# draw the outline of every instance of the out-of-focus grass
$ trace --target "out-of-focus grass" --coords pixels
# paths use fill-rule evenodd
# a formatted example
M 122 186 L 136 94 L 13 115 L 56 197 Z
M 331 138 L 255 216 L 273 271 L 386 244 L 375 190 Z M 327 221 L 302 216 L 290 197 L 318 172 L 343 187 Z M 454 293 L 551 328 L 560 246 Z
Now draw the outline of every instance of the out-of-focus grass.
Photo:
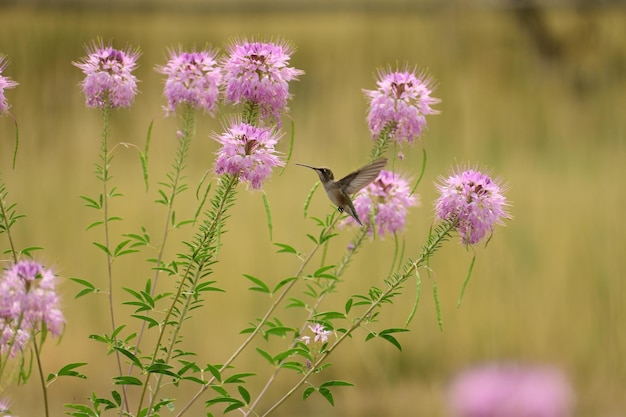
M 17 245 L 42 245 L 46 250 L 39 255 L 63 277 L 85 277 L 104 286 L 104 260 L 89 242 L 101 239 L 97 230 L 83 231 L 97 214 L 83 207 L 77 195 L 98 193 L 92 171 L 98 154 L 100 123 L 98 111 L 86 109 L 77 85 L 82 74 L 70 64 L 84 55 L 83 45 L 96 37 L 113 38 L 116 46 L 139 45 L 143 52 L 138 73 L 141 92 L 132 109 L 113 113 L 112 140 L 143 146 L 148 124 L 154 119 L 151 160 L 153 187 L 144 194 L 138 158 L 133 148 L 116 148 L 112 174 L 125 198 L 113 201 L 112 211 L 125 219 L 118 232 L 135 232 L 144 224 L 158 236 L 164 212 L 153 204 L 156 187 L 174 152 L 175 119 L 162 119 L 161 78 L 152 68 L 165 60 L 166 47 L 220 45 L 233 36 L 265 34 L 291 39 L 298 49 L 292 63 L 307 72 L 292 88 L 291 116 L 296 130 L 293 161 L 331 166 L 339 176 L 365 161 L 371 145 L 364 119 L 366 106 L 361 89 L 375 87 L 373 76 L 377 67 L 407 63 L 424 67 L 437 79 L 442 115 L 429 118 L 429 129 L 422 139 L 430 160 L 420 191 L 423 206 L 410 214 L 406 235 L 407 255 L 415 257 L 432 221 L 433 181 L 459 162 L 481 162 L 509 181 L 514 219 L 506 228 L 498 228 L 487 249 L 466 250 L 458 243 L 449 244 L 432 260 L 430 278 L 423 272 L 422 299 L 410 333 L 402 335 L 403 353 L 379 342 L 350 341 L 332 360 L 329 377 L 355 381 L 357 388 L 338 390 L 334 409 L 320 400 L 289 403 L 283 414 L 342 416 L 444 415 L 443 394 L 447 380 L 457 370 L 476 362 L 507 359 L 554 363 L 566 370 L 576 388 L 579 415 L 620 415 L 626 411 L 623 389 L 626 384 L 626 345 L 623 273 L 626 268 L 622 209 L 626 206 L 624 152 L 626 78 L 623 46 L 626 18 L 622 10 L 607 10 L 583 17 L 561 9 L 548 14 L 550 26 L 567 45 L 565 58 L 548 62 L 540 58 L 529 40 L 506 12 L 477 12 L 453 9 L 421 15 L 314 14 L 210 15 L 60 13 L 4 9 L 0 15 L 0 49 L 12 62 L 5 72 L 21 84 L 6 93 L 20 127 L 20 151 L 16 170 L 9 169 L 13 130 L 7 118 L 0 120 L 0 163 L 11 197 L 29 217 L 15 226 Z M 230 292 L 209 298 L 206 309 L 191 321 L 186 334 L 186 348 L 200 352 L 200 362 L 222 362 L 242 338 L 235 334 L 263 311 L 269 301 L 247 292 L 243 272 L 275 282 L 294 273 L 297 264 L 287 257 L 272 254 L 261 196 L 241 188 L 213 276 Z M 71 381 L 58 381 L 50 391 L 55 416 L 62 414 L 61 403 L 81 401 L 93 390 L 103 393 L 112 388 L 106 375 L 112 364 L 102 347 L 86 339 L 89 333 L 109 331 L 104 297 L 74 300 L 75 286 L 66 279 L 62 288 L 68 325 L 60 346 L 48 345 L 44 350 L 47 372 L 71 361 L 88 361 L 89 388 Z M 272 204 L 275 241 L 289 243 L 306 252 L 311 244 L 303 235 L 315 232 L 312 222 L 302 219 L 302 204 L 315 179 L 310 171 L 289 165 L 282 176 L 275 176 L 265 189 Z M 347 273 L 340 294 L 327 308 L 340 308 L 346 296 L 382 282 L 393 252 L 393 237 L 366 245 Z M 211 169 L 215 145 L 208 133 L 221 127 L 219 121 L 202 116 L 187 173 L 192 190 L 204 171 Z M 39 392 L 34 380 L 28 387 L 8 390 L 17 415 L 40 415 Z M 147 276 L 141 261 L 148 254 L 116 262 L 120 286 L 140 285 Z M 383 310 L 384 323 L 401 326 L 411 307 L 414 290 L 409 284 L 406 297 Z M 417 176 L 421 152 L 419 146 L 402 149 L 407 158 L 399 165 L 402 171 Z M 461 308 L 455 304 L 473 252 L 478 260 Z M 440 333 L 435 317 L 431 283 L 437 280 L 445 329 Z M 317 194 L 309 211 L 319 217 L 331 210 L 324 196 Z M 181 199 L 180 217 L 190 215 L 195 205 L 191 191 Z M 344 229 L 330 256 L 339 256 L 352 233 Z M 255 367 L 258 358 L 253 355 L 238 364 Z

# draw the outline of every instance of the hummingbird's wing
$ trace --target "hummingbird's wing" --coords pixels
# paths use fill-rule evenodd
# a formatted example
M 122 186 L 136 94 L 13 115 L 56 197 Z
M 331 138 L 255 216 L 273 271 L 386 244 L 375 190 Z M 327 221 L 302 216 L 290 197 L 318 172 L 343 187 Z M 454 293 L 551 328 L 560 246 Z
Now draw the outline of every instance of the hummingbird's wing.
M 337 185 L 348 195 L 351 195 L 357 192 L 375 180 L 378 175 L 387 162 L 387 158 L 381 158 L 367 165 L 366 165 L 352 173 L 337 181 Z

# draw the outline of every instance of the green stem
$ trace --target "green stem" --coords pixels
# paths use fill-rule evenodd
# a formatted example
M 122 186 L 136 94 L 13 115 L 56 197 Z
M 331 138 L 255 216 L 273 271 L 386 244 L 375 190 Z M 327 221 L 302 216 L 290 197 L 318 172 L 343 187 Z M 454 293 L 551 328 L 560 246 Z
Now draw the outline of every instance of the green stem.
M 181 327 L 190 302 L 192 298 L 193 289 L 202 275 L 202 269 L 205 264 L 211 260 L 207 257 L 202 255 L 202 252 L 211 246 L 214 242 L 219 225 L 223 218 L 229 203 L 233 196 L 238 180 L 238 176 L 225 176 L 221 178 L 224 182 L 224 190 L 211 218 L 210 222 L 202 232 L 202 236 L 189 260 L 186 268 L 180 279 L 177 291 L 167 312 L 163 321 L 164 325 L 161 329 L 153 351 L 151 365 L 156 362 L 158 354 L 161 350 L 165 331 L 169 326 L 170 320 L 176 309 L 176 306 L 183 294 L 183 289 L 187 287 L 185 283 L 190 277 L 192 269 L 195 263 L 197 268 L 194 274 L 192 281 L 191 289 L 186 296 L 186 302 L 181 312 L 181 315 L 174 329 L 174 333 L 166 350 L 165 365 L 169 362 L 178 333 Z M 143 402 L 147 393 L 150 374 L 147 373 L 143 386 L 138 408 L 137 415 L 140 415 Z M 154 389 L 151 393 L 152 400 L 149 403 L 148 410 L 152 408 L 153 403 L 157 398 L 157 394 L 160 388 L 160 382 L 163 374 L 160 374 Z
M 370 153 L 370 160 L 373 161 L 381 157 L 385 152 L 389 144 L 389 140 L 391 133 L 395 130 L 396 126 L 396 122 L 390 122 L 382 129 L 377 137 L 376 142 Z
M 7 208 L 5 198 L 5 186 L 3 183 L 0 187 L 0 216 L 2 220 L 2 225 L 5 232 L 6 232 L 10 247 L 11 256 L 14 263 L 17 263 L 17 254 L 11 233 L 11 226 L 13 222 L 9 219 L 10 213 L 7 212 Z
M 111 255 L 109 221 L 109 197 L 108 181 L 110 180 L 109 171 L 109 166 L 111 159 L 108 147 L 108 141 L 110 134 L 110 114 L 111 108 L 108 101 L 102 109 L 103 127 L 101 142 L 101 163 L 99 176 L 103 186 L 102 204 L 103 216 L 103 221 L 105 236 L 108 284 L 108 294 L 109 310 L 112 332 L 115 333 L 116 325 L 114 306 L 113 273 L 112 268 L 113 259 Z M 115 350 L 118 375 L 122 376 L 122 363 L 119 351 Z M 123 385 L 123 405 L 128 408 L 126 392 L 126 387 Z M 113 337 L 114 346 L 117 346 L 117 337 Z M 123 412 L 120 408 L 120 416 Z
M 169 233 L 172 214 L 174 207 L 174 202 L 176 197 L 182 189 L 179 189 L 179 181 L 181 180 L 192 138 L 195 136 L 196 124 L 196 113 L 193 107 L 186 105 L 183 109 L 182 120 L 183 118 L 182 135 L 179 141 L 179 145 L 173 166 L 173 173 L 167 177 L 171 178 L 170 189 L 170 194 L 167 200 L 167 212 L 164 224 L 163 231 L 156 262 L 156 265 L 161 267 L 166 244 Z M 161 270 L 156 267 L 150 292 L 150 296 L 154 296 Z M 136 353 L 139 349 L 146 326 L 146 321 L 143 321 L 139 331 L 135 347 Z M 132 362 L 127 373 L 132 374 L 133 364 Z
M 40 355 L 40 351 L 38 345 L 35 335 L 32 335 L 35 354 L 37 365 L 38 372 L 42 389 L 43 398 L 45 414 L 46 417 L 49 417 L 49 409 L 47 387 L 45 382 L 45 378 L 43 372 Z
M 226 361 L 222 365 L 222 369 L 226 369 L 244 350 L 251 342 L 269 319 L 275 310 L 298 281 L 307 266 L 321 246 L 318 242 L 303 261 L 295 275 L 296 279 L 293 280 L 286 285 L 281 293 L 277 298 L 257 325 L 255 329 L 250 333 L 246 339 Z M 189 401 L 176 415 L 176 417 L 182 416 L 200 397 L 211 385 L 215 380 L 214 376 L 207 381 Z M 334 213 L 329 225 L 326 230 L 326 235 L 330 234 L 336 223 L 339 217 L 335 217 Z
M 385 280 L 388 284 L 387 290 L 381 293 L 370 305 L 362 315 L 353 323 L 349 329 L 340 336 L 330 348 L 321 354 L 311 367 L 294 386 L 264 413 L 260 417 L 265 417 L 269 415 L 274 411 L 301 387 L 313 373 L 317 372 L 319 368 L 328 357 L 346 338 L 351 337 L 352 333 L 366 320 L 371 316 L 372 312 L 400 288 L 409 277 L 431 257 L 445 240 L 447 240 L 457 224 L 456 220 L 443 223 L 441 227 L 436 230 L 437 234 L 434 236 L 430 236 L 419 257 L 416 261 L 407 261 L 403 273 L 390 280 Z
M 348 265 L 352 256 L 357 252 L 367 234 L 367 227 L 361 227 L 352 242 L 355 247 L 344 256 L 335 273 L 336 278 L 341 276 Z M 315 304 L 310 310 L 308 315 L 300 329 L 298 334 L 302 334 L 321 303 L 327 294 L 331 293 L 335 286 L 338 280 L 332 280 L 326 287 L 322 289 L 321 293 Z M 280 365 L 289 359 L 285 358 L 278 365 L 266 383 L 253 403 L 249 407 L 248 411 L 243 415 L 246 417 L 250 415 L 258 403 L 262 398 L 273 383 L 280 372 L 283 369 Z M 331 222 L 331 228 L 338 221 L 339 217 L 338 217 Z M 293 340 L 290 349 L 295 346 L 296 340 Z

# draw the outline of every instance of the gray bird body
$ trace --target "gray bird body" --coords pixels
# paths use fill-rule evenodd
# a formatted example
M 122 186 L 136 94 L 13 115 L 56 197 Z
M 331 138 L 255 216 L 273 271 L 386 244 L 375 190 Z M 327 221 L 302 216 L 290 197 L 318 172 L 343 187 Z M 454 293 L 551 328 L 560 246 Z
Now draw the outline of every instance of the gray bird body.
M 345 212 L 355 219 L 359 225 L 362 225 L 353 204 L 350 196 L 354 194 L 375 180 L 378 175 L 387 162 L 387 158 L 381 158 L 370 163 L 347 175 L 339 180 L 335 181 L 333 172 L 329 168 L 323 167 L 317 167 L 301 164 L 295 164 L 312 169 L 317 172 L 320 179 L 331 202 L 337 206 L 339 212 Z

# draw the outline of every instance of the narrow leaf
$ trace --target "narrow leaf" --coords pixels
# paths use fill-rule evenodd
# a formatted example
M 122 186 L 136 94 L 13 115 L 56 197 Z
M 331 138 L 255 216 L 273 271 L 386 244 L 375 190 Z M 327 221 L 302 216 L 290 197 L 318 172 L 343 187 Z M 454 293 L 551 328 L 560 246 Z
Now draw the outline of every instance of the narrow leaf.
M 465 290 L 469 282 L 473 269 L 475 262 L 476 257 L 474 253 L 474 255 L 469 266 L 468 272 L 464 281 L 462 287 L 458 300 L 457 304 L 457 308 L 460 307 Z
M 280 243 L 275 243 L 273 244 L 277 246 L 281 249 L 276 252 L 279 253 L 288 253 L 297 254 L 297 250 L 289 245 Z
M 306 198 L 303 211 L 304 213 L 304 218 L 307 218 L 308 214 L 308 210 L 313 196 L 316 190 L 320 185 L 321 184 L 318 180 L 312 188 Z
M 271 212 L 269 200 L 266 193 L 264 191 L 262 194 L 263 201 L 265 208 L 267 218 L 267 222 L 269 234 L 270 241 L 274 240 L 273 239 L 273 228 Z
M 113 381 L 114 380 L 116 385 L 136 385 L 140 386 L 143 385 L 141 380 L 135 377 L 131 376 L 116 376 L 118 377 L 113 377 Z

